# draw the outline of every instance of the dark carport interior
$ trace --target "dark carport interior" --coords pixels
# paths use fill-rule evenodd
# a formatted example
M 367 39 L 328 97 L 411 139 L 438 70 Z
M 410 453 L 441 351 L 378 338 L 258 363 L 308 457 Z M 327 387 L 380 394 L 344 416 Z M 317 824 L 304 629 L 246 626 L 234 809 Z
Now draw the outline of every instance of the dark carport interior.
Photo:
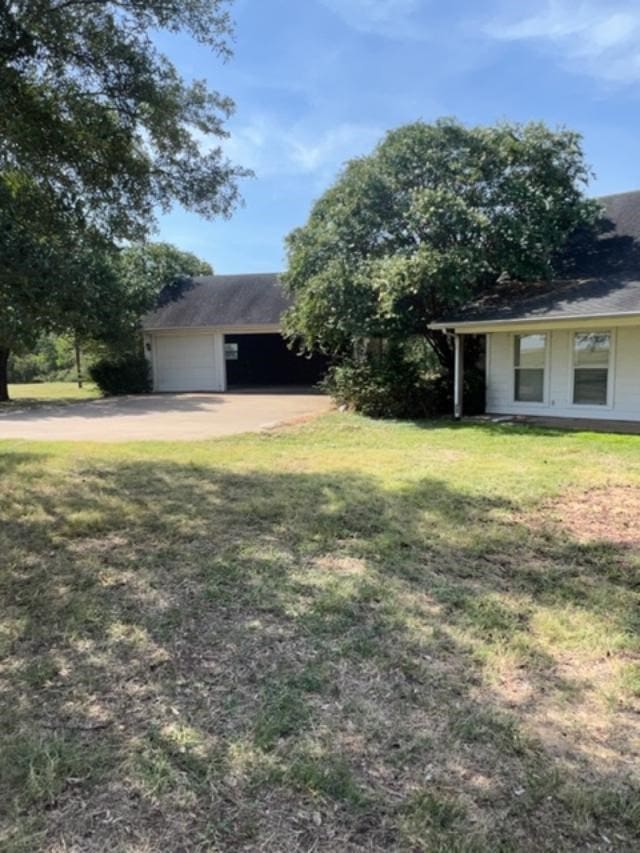
M 315 355 L 310 358 L 298 355 L 295 351 L 290 350 L 280 334 L 258 333 L 260 334 L 225 334 L 225 350 L 227 377 L 227 387 L 232 388 L 262 386 L 306 386 L 315 384 L 323 378 L 327 368 L 327 362 L 323 357 Z

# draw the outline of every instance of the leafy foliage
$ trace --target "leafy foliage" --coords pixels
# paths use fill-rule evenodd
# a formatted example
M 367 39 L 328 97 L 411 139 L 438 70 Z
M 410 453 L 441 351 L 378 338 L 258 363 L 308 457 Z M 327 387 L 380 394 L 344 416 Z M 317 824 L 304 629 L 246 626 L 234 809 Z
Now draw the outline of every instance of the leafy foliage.
M 146 234 L 155 206 L 166 208 L 174 201 L 205 216 L 230 213 L 237 199 L 236 179 L 246 172 L 229 164 L 213 141 L 225 135 L 223 123 L 234 107 L 231 100 L 208 88 L 203 80 L 185 83 L 169 60 L 158 51 L 151 36 L 156 30 L 185 33 L 226 57 L 231 27 L 226 0 L 68 0 L 50 3 L 34 0 L 0 4 L 0 171 L 19 169 L 76 206 L 84 221 L 119 237 L 140 238 Z
M 22 355 L 13 353 L 9 361 L 9 381 L 17 383 L 30 383 L 35 381 L 58 380 L 67 380 L 75 378 L 75 356 L 73 342 L 69 336 L 55 335 L 44 335 L 37 342 L 33 350 Z
M 424 364 L 416 360 L 416 353 L 402 346 L 390 346 L 379 356 L 368 355 L 343 359 L 331 368 L 323 383 L 324 387 L 338 403 L 375 418 L 431 418 L 448 414 L 453 408 L 453 398 L 451 384 L 444 372 L 426 370 Z M 465 372 L 463 392 L 465 411 L 472 415 L 484 412 L 484 372 L 472 367 Z
M 345 358 L 331 368 L 324 382 L 325 388 L 339 404 L 343 404 L 371 417 L 405 418 L 410 417 L 430 417 L 444 413 L 448 396 L 446 380 L 439 374 L 428 374 L 417 361 L 407 356 L 402 347 L 393 346 L 376 356 L 368 354 L 364 357 Z
M 6 368 L 9 351 L 29 351 L 43 334 L 72 331 L 86 338 L 112 332 L 122 314 L 129 318 L 145 299 L 141 288 L 128 286 L 119 271 L 118 250 L 124 241 L 143 242 L 151 228 L 156 210 L 167 210 L 175 202 L 206 217 L 230 214 L 238 200 L 237 180 L 248 172 L 227 162 L 218 142 L 225 136 L 224 122 L 234 108 L 231 100 L 208 88 L 204 81 L 185 82 L 153 42 L 158 31 L 185 33 L 226 58 L 231 29 L 227 0 L 20 0 L 0 5 L 0 257 L 0 400 L 7 397 Z
M 449 118 L 432 124 L 414 123 L 390 132 L 370 155 L 349 162 L 335 183 L 316 203 L 306 224 L 288 237 L 289 270 L 284 280 L 296 303 L 286 316 L 286 332 L 309 350 L 319 349 L 344 358 L 352 355 L 354 340 L 383 337 L 401 348 L 402 342 L 417 335 L 426 338 L 446 371 L 452 366 L 452 346 L 444 334 L 428 329 L 428 324 L 464 301 L 481 295 L 502 276 L 517 281 L 552 276 L 558 254 L 578 225 L 592 225 L 599 206 L 581 195 L 590 175 L 584 162 L 579 134 L 563 129 L 554 131 L 541 124 L 500 124 L 493 127 L 467 127 Z
M 114 263 L 116 251 L 112 243 L 92 227 L 85 227 L 72 206 L 62 200 L 51 190 L 45 190 L 19 172 L 0 174 L 0 255 L 3 259 L 0 275 L 0 400 L 7 398 L 6 371 L 9 351 L 25 353 L 33 349 L 42 335 L 74 331 L 80 328 L 87 333 L 93 332 L 102 326 L 117 288 Z
M 53 329 L 35 339 L 29 338 L 9 359 L 9 375 L 12 382 L 21 382 L 75 378 L 74 336 L 81 340 L 86 370 L 96 358 L 130 353 L 137 357 L 141 349 L 140 316 L 152 306 L 159 292 L 167 285 L 185 276 L 211 274 L 212 266 L 191 253 L 184 252 L 167 243 L 133 244 L 117 253 L 96 247 L 94 257 L 88 258 L 90 270 L 96 270 L 98 261 L 102 264 L 103 278 L 83 279 L 90 290 L 89 299 L 84 299 L 81 286 L 76 291 L 76 299 L 65 303 L 65 313 L 55 321 L 55 313 L 50 308 L 47 329 Z M 12 295 L 8 294 L 5 317 L 11 315 Z M 41 328 L 45 323 L 34 317 L 34 328 Z M 66 329 L 73 329 L 73 334 L 66 333 Z M 93 301 L 99 296 L 99 304 Z
M 122 350 L 137 351 L 140 345 L 139 329 L 141 316 L 153 307 L 158 295 L 164 288 L 185 277 L 212 274 L 213 270 L 209 263 L 188 252 L 182 251 L 169 243 L 136 243 L 119 252 L 113 263 L 115 282 L 108 297 L 108 310 L 103 313 L 97 327 L 93 330 L 92 337 L 102 343 L 107 350 L 122 352 Z
M 98 361 L 89 368 L 89 373 L 92 379 L 104 394 L 108 396 L 149 393 L 152 389 L 151 378 L 149 364 L 143 353 L 130 353 L 119 357 L 106 357 Z

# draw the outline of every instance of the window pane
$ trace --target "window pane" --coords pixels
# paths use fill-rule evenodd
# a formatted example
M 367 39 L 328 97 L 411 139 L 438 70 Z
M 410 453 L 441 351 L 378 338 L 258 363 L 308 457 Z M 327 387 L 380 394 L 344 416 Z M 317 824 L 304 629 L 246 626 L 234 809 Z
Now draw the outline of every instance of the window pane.
M 544 369 L 516 369 L 515 374 L 515 400 L 525 402 L 543 402 Z
M 610 341 L 610 333 L 593 332 L 595 333 L 576 333 L 574 340 L 574 363 L 576 367 L 585 366 L 600 367 L 607 368 L 609 363 Z
M 607 393 L 608 373 L 608 369 L 578 368 L 574 370 L 574 403 L 581 404 L 606 405 L 607 401 Z
M 545 362 L 546 334 L 535 334 L 533 335 L 519 335 L 515 337 L 515 366 L 527 368 L 544 368 Z
M 225 359 L 228 361 L 234 360 L 238 360 L 239 356 L 239 343 L 225 343 L 224 345 Z

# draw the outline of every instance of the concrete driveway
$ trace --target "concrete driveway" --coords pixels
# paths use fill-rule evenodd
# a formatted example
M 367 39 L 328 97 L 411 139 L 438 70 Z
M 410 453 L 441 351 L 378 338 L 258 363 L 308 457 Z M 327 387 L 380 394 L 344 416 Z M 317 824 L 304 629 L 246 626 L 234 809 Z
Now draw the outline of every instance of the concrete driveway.
M 216 394 L 167 394 L 103 399 L 62 405 L 46 404 L 34 407 L 12 407 L 0 412 L 0 439 L 58 440 L 114 442 L 141 440 L 197 440 L 271 428 L 297 419 L 324 413 L 331 408 L 330 398 L 306 389 L 278 392 L 270 390 L 263 392 L 243 392 Z

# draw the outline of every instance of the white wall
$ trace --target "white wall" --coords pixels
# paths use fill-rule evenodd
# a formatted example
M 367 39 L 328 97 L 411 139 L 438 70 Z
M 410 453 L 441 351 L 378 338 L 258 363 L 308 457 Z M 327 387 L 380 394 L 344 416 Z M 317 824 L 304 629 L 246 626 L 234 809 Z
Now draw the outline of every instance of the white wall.
M 522 403 L 514 401 L 514 335 L 510 333 L 492 333 L 487 335 L 487 413 L 519 414 L 630 420 L 640 420 L 640 326 L 613 327 L 604 323 L 601 328 L 613 334 L 609 377 L 610 389 L 610 406 L 586 406 L 572 404 L 573 360 L 572 345 L 574 331 L 580 331 L 579 326 L 574 330 L 547 330 L 547 366 L 545 372 L 545 403 Z

